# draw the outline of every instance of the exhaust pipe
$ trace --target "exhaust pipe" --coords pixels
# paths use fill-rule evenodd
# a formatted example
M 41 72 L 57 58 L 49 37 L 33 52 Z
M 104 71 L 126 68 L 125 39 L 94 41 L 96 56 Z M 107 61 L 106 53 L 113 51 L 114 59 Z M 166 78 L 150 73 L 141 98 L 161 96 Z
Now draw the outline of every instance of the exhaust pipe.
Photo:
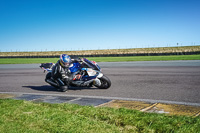
M 84 82 L 84 86 L 89 84 L 93 82 L 95 79 L 94 79 Z

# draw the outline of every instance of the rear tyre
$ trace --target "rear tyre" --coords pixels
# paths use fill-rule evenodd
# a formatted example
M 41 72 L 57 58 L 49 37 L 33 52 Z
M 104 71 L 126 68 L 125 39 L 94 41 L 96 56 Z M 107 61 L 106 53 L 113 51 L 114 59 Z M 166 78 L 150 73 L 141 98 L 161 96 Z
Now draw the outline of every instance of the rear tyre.
M 51 79 L 51 72 L 49 72 L 48 74 L 47 72 L 46 79 L 46 80 L 49 79 Z
M 103 89 L 107 89 L 111 86 L 111 82 L 109 78 L 104 75 L 103 77 L 99 78 L 99 79 L 101 82 L 101 86 L 98 86 L 98 88 Z

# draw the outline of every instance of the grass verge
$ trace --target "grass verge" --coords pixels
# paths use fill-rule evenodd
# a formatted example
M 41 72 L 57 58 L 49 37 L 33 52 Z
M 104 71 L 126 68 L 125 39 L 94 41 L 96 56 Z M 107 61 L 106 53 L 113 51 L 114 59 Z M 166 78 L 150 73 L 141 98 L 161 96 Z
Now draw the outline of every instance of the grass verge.
M 200 121 L 199 117 L 174 116 L 170 116 L 162 114 L 146 113 L 122 108 L 118 109 L 108 108 L 105 107 L 97 108 L 90 106 L 81 106 L 73 104 L 57 104 L 39 103 L 35 103 L 27 101 L 8 99 L 0 99 L 0 131 L 10 133 L 24 133 L 53 132 L 93 132 L 103 133 L 107 132 L 111 133 L 112 132 L 153 132 L 173 132 L 196 133 L 200 131 Z
M 97 62 L 113 62 L 130 61 L 160 61 L 177 60 L 200 60 L 200 56 L 199 54 L 197 55 L 182 55 L 164 56 L 135 56 L 117 57 L 88 57 L 89 60 L 93 60 Z M 56 63 L 58 59 L 59 58 L 1 58 L 0 60 L 0 64 L 25 64 L 40 63 L 44 63 L 51 62 Z

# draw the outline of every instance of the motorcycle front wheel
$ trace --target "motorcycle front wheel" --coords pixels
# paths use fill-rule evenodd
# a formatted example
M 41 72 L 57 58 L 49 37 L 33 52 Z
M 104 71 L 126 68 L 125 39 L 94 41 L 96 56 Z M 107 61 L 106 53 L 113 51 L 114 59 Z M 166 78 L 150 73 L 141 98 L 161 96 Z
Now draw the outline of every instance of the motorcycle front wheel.
M 109 78 L 104 75 L 103 77 L 99 78 L 99 79 L 101 82 L 101 86 L 97 86 L 98 88 L 103 89 L 107 89 L 111 86 L 111 82 Z

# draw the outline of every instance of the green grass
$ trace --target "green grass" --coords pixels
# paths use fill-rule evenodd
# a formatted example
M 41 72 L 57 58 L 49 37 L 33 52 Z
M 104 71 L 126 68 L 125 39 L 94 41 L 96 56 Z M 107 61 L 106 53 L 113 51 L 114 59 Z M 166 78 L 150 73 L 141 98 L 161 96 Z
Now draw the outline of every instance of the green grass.
M 50 62 L 55 63 L 58 61 L 58 58 L 0 58 L 0 64 L 26 64 L 41 63 L 45 63 L 49 62 L 50 64 Z
M 134 56 L 118 57 L 95 57 L 89 58 L 87 59 L 94 60 L 97 62 L 114 62 L 129 61 L 161 61 L 176 60 L 200 60 L 200 55 L 175 55 L 173 56 Z
M 200 54 L 198 55 L 183 55 L 165 56 L 135 56 L 117 57 L 88 57 L 89 60 L 93 60 L 97 62 L 113 62 L 130 61 L 160 61 L 177 60 L 200 60 Z M 40 63 L 44 63 L 51 62 L 56 63 L 58 59 L 59 58 L 1 58 L 0 60 L 0 64 L 25 64 Z
M 169 133 L 173 132 L 188 133 L 198 133 L 200 130 L 200 118 L 198 117 L 174 116 L 170 116 L 162 114 L 147 113 L 141 112 L 134 110 L 130 110 L 122 108 L 118 109 L 108 108 L 105 107 L 97 108 L 90 106 L 81 106 L 73 104 L 57 104 L 39 103 L 35 103 L 27 101 L 16 100 L 10 99 L 0 99 L 0 131 L 3 133 L 30 133 L 63 132 L 71 132 L 92 133 L 94 132 L 99 133 L 103 133 L 132 132 L 149 132 L 153 133 L 156 132 L 165 132 Z

